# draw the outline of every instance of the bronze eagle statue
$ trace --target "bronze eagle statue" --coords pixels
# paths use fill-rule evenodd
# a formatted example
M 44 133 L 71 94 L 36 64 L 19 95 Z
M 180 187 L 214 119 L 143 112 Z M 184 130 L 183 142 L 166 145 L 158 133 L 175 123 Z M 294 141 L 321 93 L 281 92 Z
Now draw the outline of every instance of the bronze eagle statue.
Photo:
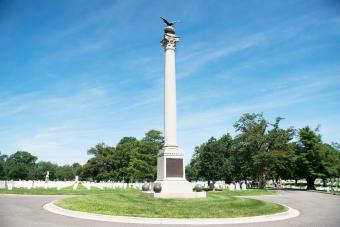
M 167 26 L 173 26 L 177 21 L 170 22 L 164 18 L 162 17 L 160 17 L 164 22 Z

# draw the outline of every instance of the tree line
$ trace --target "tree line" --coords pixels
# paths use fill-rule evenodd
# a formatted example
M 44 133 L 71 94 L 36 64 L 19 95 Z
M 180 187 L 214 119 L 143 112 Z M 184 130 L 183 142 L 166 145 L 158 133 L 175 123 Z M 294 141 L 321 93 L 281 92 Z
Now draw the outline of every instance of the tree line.
M 316 178 L 327 178 L 340 177 L 340 147 L 338 143 L 327 144 L 322 142 L 318 129 L 312 129 L 307 126 L 298 130 L 292 127 L 282 128 L 279 123 L 284 119 L 278 116 L 274 122 L 270 122 L 265 119 L 262 114 L 248 114 L 242 115 L 234 125 L 236 134 L 233 138 L 229 133 L 219 138 L 212 137 L 206 142 L 195 148 L 191 161 L 186 167 L 186 176 L 188 180 L 205 180 L 211 183 L 222 180 L 228 183 L 235 181 L 257 181 L 261 188 L 265 187 L 267 180 L 271 179 L 275 181 L 282 179 L 306 179 L 308 189 L 314 189 L 314 182 Z M 100 143 L 91 148 L 86 152 L 92 157 L 83 165 L 78 164 L 59 166 L 50 162 L 37 162 L 37 158 L 28 152 L 18 151 L 10 156 L 0 155 L 0 178 L 7 179 L 44 179 L 46 172 L 50 171 L 50 179 L 68 180 L 73 179 L 77 174 L 82 180 L 97 181 L 122 181 L 126 182 L 145 181 L 156 181 L 157 163 L 157 154 L 164 144 L 164 139 L 161 132 L 156 130 L 149 130 L 141 140 L 134 137 L 123 137 L 115 147 Z
M 77 163 L 70 165 L 58 165 L 50 162 L 42 161 L 37 162 L 38 158 L 30 153 L 26 151 L 18 151 L 13 154 L 9 156 L 0 153 L 0 179 L 9 180 L 44 180 L 48 170 L 49 172 L 49 180 L 74 180 L 78 170 L 81 165 Z
M 122 181 L 126 182 L 137 181 L 154 181 L 156 178 L 157 166 L 157 157 L 159 150 L 163 147 L 164 139 L 160 131 L 150 129 L 140 141 L 134 137 L 123 137 L 116 146 L 109 146 L 103 143 L 98 144 L 88 150 L 87 154 L 92 156 L 84 165 L 76 164 L 59 166 L 50 162 L 41 161 L 37 163 L 37 157 L 26 151 L 18 151 L 9 156 L 0 154 L 0 179 L 11 180 L 44 180 L 48 170 L 49 172 L 49 180 L 73 180 L 77 175 L 81 180 L 94 181 Z
M 98 144 L 94 147 L 90 148 L 87 153 L 93 157 L 88 160 L 87 163 L 80 167 L 79 170 L 81 179 L 98 181 L 105 180 L 122 181 L 126 182 L 137 181 L 153 181 L 156 179 L 157 165 L 157 157 L 159 150 L 163 147 L 164 139 L 160 131 L 154 130 L 149 130 L 141 140 L 134 137 L 123 137 L 116 146 L 109 146 L 103 143 Z
M 229 134 L 224 135 L 218 139 L 212 137 L 206 142 L 196 147 L 192 158 L 190 164 L 186 166 L 186 172 L 188 180 L 206 180 L 212 182 L 220 180 L 224 180 L 228 183 L 234 181 L 253 180 L 258 182 L 260 188 L 264 188 L 268 179 L 272 179 L 276 182 L 281 179 L 306 179 L 307 183 L 307 189 L 315 189 L 314 183 L 316 178 L 325 178 L 340 177 L 340 147 L 338 143 L 327 144 L 322 142 L 321 135 L 318 134 L 318 129 L 313 130 L 307 126 L 297 130 L 292 127 L 286 128 L 280 128 L 280 122 L 284 119 L 278 116 L 272 124 L 264 118 L 262 114 L 248 114 L 241 115 L 239 120 L 235 122 L 234 127 L 237 134 L 234 138 Z

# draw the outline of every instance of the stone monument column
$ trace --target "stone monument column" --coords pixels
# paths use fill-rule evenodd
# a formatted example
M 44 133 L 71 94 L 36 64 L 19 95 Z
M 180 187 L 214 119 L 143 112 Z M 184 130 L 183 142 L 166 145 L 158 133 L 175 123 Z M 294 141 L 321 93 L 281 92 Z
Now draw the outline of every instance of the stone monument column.
M 164 83 L 164 129 L 165 143 L 165 147 L 177 147 L 176 122 L 176 78 L 175 59 L 175 55 L 176 43 L 179 42 L 179 37 L 176 37 L 174 29 L 168 26 L 165 30 L 164 38 L 161 42 L 161 44 L 164 48 L 165 52 L 165 73 L 164 71 L 165 76 Z
M 171 181 L 176 180 L 185 180 L 184 155 L 182 151 L 178 148 L 177 143 L 176 126 L 177 122 L 176 117 L 176 78 L 175 55 L 176 43 L 179 42 L 179 38 L 176 34 L 173 26 L 167 26 L 164 30 L 164 37 L 161 41 L 161 44 L 164 48 L 165 56 L 164 79 L 164 131 L 165 143 L 163 149 L 161 149 L 159 153 L 157 173 L 157 180 L 162 181 L 167 180 Z
M 176 125 L 177 122 L 176 117 L 176 76 L 175 57 L 176 43 L 179 42 L 179 38 L 176 34 L 173 24 L 168 22 L 163 18 L 162 19 L 167 25 L 164 31 L 164 36 L 160 43 L 164 47 L 165 55 L 164 87 L 164 131 L 165 143 L 163 148 L 159 152 L 157 160 L 157 179 L 155 183 L 161 184 L 161 192 L 155 193 L 151 194 L 155 197 L 168 198 L 203 198 L 206 196 L 205 192 L 193 192 L 193 185 L 185 179 L 185 172 L 184 153 L 179 148 L 177 144 Z

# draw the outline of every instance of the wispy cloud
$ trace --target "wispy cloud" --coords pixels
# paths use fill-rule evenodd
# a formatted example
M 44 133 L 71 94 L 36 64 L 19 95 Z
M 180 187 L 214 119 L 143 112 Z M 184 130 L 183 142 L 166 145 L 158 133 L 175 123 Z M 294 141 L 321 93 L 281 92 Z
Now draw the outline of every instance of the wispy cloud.
M 333 78 L 323 79 L 318 78 L 313 81 L 302 83 L 296 85 L 290 84 L 290 86 L 284 86 L 284 89 L 279 89 L 259 95 L 256 97 L 247 99 L 247 101 L 223 107 L 215 107 L 205 111 L 200 112 L 196 110 L 186 114 L 185 116 L 179 118 L 180 130 L 190 130 L 195 129 L 199 130 L 205 127 L 218 124 L 225 122 L 228 118 L 238 116 L 247 112 L 262 112 L 271 111 L 277 108 L 281 108 L 300 103 L 308 102 L 318 97 L 326 95 L 328 93 L 317 93 L 320 91 L 335 83 L 339 84 L 340 82 L 339 78 Z
M 122 15 L 122 11 L 123 12 L 129 8 L 131 9 L 132 6 L 129 1 L 121 1 L 117 2 L 113 2 L 109 5 L 101 6 L 95 9 L 92 9 L 90 13 L 85 16 L 85 18 L 79 17 L 77 21 L 72 23 L 68 27 L 56 30 L 50 34 L 50 37 L 45 41 L 50 44 L 57 42 L 60 42 L 61 40 L 75 35 L 81 31 L 87 29 L 91 27 L 98 30 L 99 33 L 101 31 L 108 26 L 106 25 L 112 23 L 112 20 L 117 19 L 115 15 Z M 139 6 L 137 2 L 134 7 Z
M 265 41 L 265 37 L 261 34 L 257 34 L 246 38 L 232 42 L 225 47 L 221 43 L 222 47 L 217 45 L 215 48 L 210 47 L 202 47 L 201 50 L 197 51 L 190 55 L 190 54 L 183 58 L 179 58 L 178 64 L 182 65 L 182 71 L 178 73 L 178 78 L 181 79 L 193 75 L 196 71 L 205 66 L 210 62 L 228 55 L 245 50 L 260 44 L 260 43 Z
M 30 93 L 26 93 L 12 96 L 7 94 L 2 96 L 0 96 L 2 101 L 0 101 L 0 110 L 1 108 L 0 114 L 0 118 L 18 114 L 32 107 L 32 103 L 29 101 L 33 99 L 37 96 L 37 92 L 28 92 Z
M 305 31 L 309 28 L 317 23 L 319 23 L 318 18 L 314 13 L 303 15 L 295 19 L 290 19 L 287 21 L 276 25 L 275 27 L 243 36 L 239 34 L 238 35 L 226 34 L 219 35 L 220 39 L 215 37 L 214 38 L 214 42 L 199 43 L 183 51 L 177 62 L 180 66 L 182 71 L 178 73 L 178 78 L 181 79 L 195 74 L 200 69 L 207 67 L 211 62 L 220 61 L 225 57 L 231 55 L 244 52 L 254 48 L 265 48 L 269 46 L 278 47 L 281 43 L 290 41 L 297 42 L 303 42 L 307 40 L 318 38 L 309 36 Z M 286 54 L 297 55 L 304 55 L 308 54 L 308 49 L 304 48 L 305 49 L 295 50 L 293 53 L 284 51 L 278 56 L 272 56 L 258 58 L 255 54 L 251 60 L 236 67 L 244 68 L 261 63 L 268 64 L 268 62 L 274 65 L 273 58 L 282 63 L 282 61 L 291 61 L 291 58 Z M 225 37 L 231 37 L 232 37 L 225 40 Z M 296 26 L 291 26 L 292 22 Z M 257 53 L 262 51 L 257 49 Z M 309 50 L 314 49 L 316 48 L 309 48 Z

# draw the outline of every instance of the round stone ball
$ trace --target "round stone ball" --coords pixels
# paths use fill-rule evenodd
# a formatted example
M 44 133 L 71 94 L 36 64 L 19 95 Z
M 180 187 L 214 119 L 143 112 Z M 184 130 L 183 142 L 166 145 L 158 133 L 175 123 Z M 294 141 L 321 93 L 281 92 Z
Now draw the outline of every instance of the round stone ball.
M 200 184 L 196 184 L 194 188 L 195 191 L 198 192 L 202 192 L 203 190 L 203 186 Z
M 142 191 L 149 191 L 149 189 L 150 187 L 148 183 L 144 183 L 142 186 Z
M 161 184 L 159 183 L 155 183 L 153 189 L 155 193 L 160 193 L 162 189 Z

